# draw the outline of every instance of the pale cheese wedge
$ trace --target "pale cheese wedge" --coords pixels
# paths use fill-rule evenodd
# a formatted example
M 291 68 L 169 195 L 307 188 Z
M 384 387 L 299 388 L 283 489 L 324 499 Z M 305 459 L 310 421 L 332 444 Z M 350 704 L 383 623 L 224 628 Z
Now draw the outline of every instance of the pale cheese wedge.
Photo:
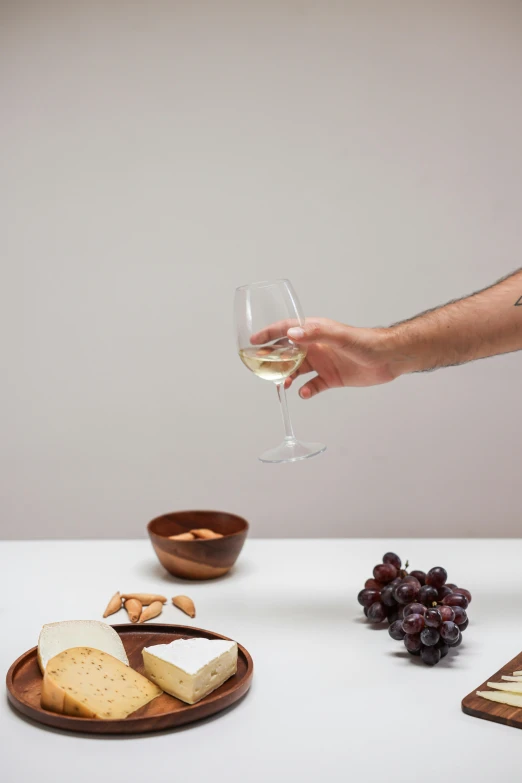
M 238 649 L 236 642 L 223 640 L 211 640 L 204 638 L 177 639 L 169 644 L 162 644 L 144 648 L 142 652 L 146 676 L 169 694 L 189 704 L 194 704 L 208 695 L 236 673 L 237 669 Z
M 81 620 L 73 620 L 47 624 L 42 627 L 38 643 L 38 662 L 43 675 L 49 660 L 59 653 L 73 647 L 91 647 L 105 652 L 128 665 L 128 659 L 121 638 L 111 626 L 101 621 Z
M 515 671 L 514 673 L 513 671 L 513 676 L 522 676 L 522 671 Z
M 522 677 L 502 675 L 501 678 L 502 680 L 514 682 L 522 682 Z
M 494 691 L 477 691 L 476 695 L 491 701 L 505 704 L 510 706 L 522 708 L 522 694 Z
M 514 683 L 512 682 L 508 683 L 504 683 L 488 682 L 487 686 L 495 690 L 506 691 L 514 693 L 522 693 L 522 683 Z
M 61 652 L 48 662 L 42 683 L 41 706 L 45 709 L 69 716 L 95 718 L 107 720 L 124 718 L 151 701 L 162 693 L 161 689 L 123 662 L 104 652 L 87 647 L 76 647 Z

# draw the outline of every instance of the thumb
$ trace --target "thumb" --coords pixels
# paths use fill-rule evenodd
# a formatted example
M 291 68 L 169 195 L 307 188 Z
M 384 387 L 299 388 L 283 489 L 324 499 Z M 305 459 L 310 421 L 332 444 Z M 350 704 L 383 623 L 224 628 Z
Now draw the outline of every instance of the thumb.
M 287 336 L 293 341 L 299 344 L 307 345 L 311 343 L 318 342 L 330 344 L 346 344 L 350 339 L 350 328 L 336 321 L 315 321 L 311 320 L 306 322 L 302 327 L 293 327 L 287 330 Z

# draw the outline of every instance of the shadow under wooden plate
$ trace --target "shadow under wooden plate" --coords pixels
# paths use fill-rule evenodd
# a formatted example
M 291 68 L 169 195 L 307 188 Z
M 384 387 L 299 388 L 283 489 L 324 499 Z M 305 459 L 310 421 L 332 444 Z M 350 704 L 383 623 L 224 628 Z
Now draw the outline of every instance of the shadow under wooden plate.
M 487 686 L 487 682 L 494 681 L 501 681 L 502 675 L 512 675 L 514 671 L 518 671 L 522 670 L 522 652 L 500 670 L 490 677 L 481 685 L 474 689 L 472 693 L 465 697 L 462 702 L 462 708 L 463 712 L 469 715 L 483 719 L 522 729 L 522 708 L 513 707 L 508 705 L 490 701 L 476 695 L 476 691 L 492 691 Z
M 180 726 L 212 715 L 224 710 L 239 700 L 249 689 L 253 674 L 253 661 L 248 652 L 238 644 L 238 660 L 237 673 L 219 688 L 197 704 L 189 705 L 165 693 L 122 720 L 102 720 L 61 715 L 43 709 L 40 705 L 42 678 L 37 659 L 37 648 L 32 648 L 17 659 L 9 669 L 6 680 L 9 701 L 20 712 L 36 721 L 55 728 L 94 734 L 137 734 Z M 121 637 L 132 668 L 144 675 L 142 647 L 168 643 L 180 638 L 204 637 L 210 639 L 228 639 L 218 634 L 198 628 L 166 624 L 132 625 L 112 625 Z

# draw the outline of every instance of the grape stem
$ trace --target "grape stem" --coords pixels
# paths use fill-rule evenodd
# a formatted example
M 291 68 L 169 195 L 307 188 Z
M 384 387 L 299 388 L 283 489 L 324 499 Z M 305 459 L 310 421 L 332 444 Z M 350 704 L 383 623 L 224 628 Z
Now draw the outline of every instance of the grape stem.
M 404 565 L 404 568 L 400 569 L 399 568 L 399 572 L 401 579 L 404 579 L 407 575 L 408 577 L 408 573 L 406 569 L 409 567 L 409 561 L 406 561 Z

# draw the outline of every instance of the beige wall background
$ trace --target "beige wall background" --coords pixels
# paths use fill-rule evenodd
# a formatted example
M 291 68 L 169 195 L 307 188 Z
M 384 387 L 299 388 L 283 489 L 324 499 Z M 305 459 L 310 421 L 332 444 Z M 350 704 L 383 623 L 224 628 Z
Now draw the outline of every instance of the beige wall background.
M 272 467 L 257 462 L 257 453 L 281 440 L 282 430 L 274 387 L 249 375 L 236 356 L 232 320 L 233 288 L 255 279 L 290 277 L 309 315 L 325 315 L 357 325 L 383 325 L 483 287 L 522 264 L 522 4 L 518 2 L 377 2 L 180 0 L 176 2 L 2 2 L 0 32 L 2 198 L 0 239 L 2 344 L 1 537 L 135 537 L 144 535 L 147 520 L 169 510 L 197 507 L 226 509 L 247 516 L 256 536 L 519 536 L 521 528 L 521 425 L 522 353 L 431 373 L 414 375 L 382 387 L 335 391 L 303 403 L 293 391 L 289 401 L 298 436 L 327 442 L 327 454 L 307 462 Z

